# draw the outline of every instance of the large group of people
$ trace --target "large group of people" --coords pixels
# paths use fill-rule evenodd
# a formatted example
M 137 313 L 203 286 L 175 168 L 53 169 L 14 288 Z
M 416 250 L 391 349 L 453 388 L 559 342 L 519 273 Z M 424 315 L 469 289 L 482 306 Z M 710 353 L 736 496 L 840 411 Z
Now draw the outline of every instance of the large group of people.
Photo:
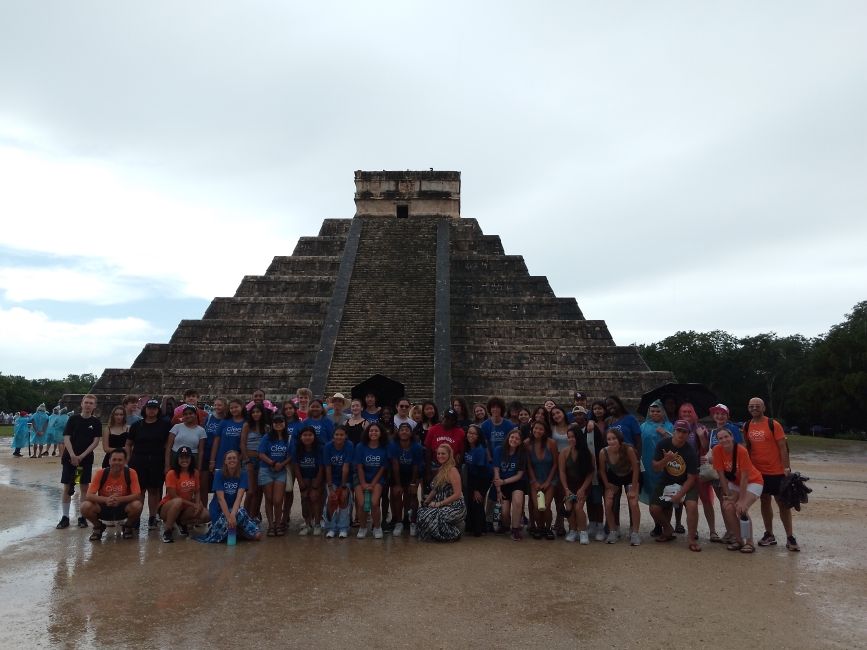
M 690 551 L 702 551 L 697 525 L 702 512 L 710 532 L 708 540 L 742 553 L 777 544 L 773 526 L 775 497 L 789 550 L 800 550 L 793 532 L 791 510 L 776 497 L 791 466 L 782 425 L 766 416 L 762 399 L 749 401 L 750 419 L 740 427 L 730 421 L 728 407 L 719 403 L 708 411 L 713 424 L 702 424 L 693 405 L 673 398 L 654 401 L 641 423 L 615 395 L 590 403 L 579 391 L 568 408 L 549 400 L 535 408 L 494 397 L 471 406 L 457 397 L 442 411 L 433 401 L 378 404 L 376 394 L 348 400 L 339 392 L 322 401 L 302 387 L 293 398 L 275 405 L 259 389 L 249 400 L 217 398 L 205 409 L 196 390 L 186 391 L 181 402 L 128 397 L 110 412 L 105 426 L 95 414 L 97 397 L 85 395 L 79 412 L 67 416 L 58 443 L 54 440 L 48 414 L 27 424 L 37 432 L 35 455 L 48 454 L 48 444 L 61 445 L 62 516 L 56 528 L 69 528 L 72 496 L 80 490 L 78 527 L 92 529 L 90 540 L 100 541 L 107 525 L 119 524 L 122 537 L 133 538 L 147 509 L 147 529 L 160 529 L 164 543 L 204 525 L 208 528 L 194 538 L 210 544 L 286 536 L 296 491 L 301 501 L 298 535 L 345 539 L 355 527 L 355 538 L 409 535 L 424 540 L 453 542 L 465 535 L 505 535 L 518 542 L 527 534 L 534 539 L 618 543 L 622 534 L 632 547 L 642 543 L 640 502 L 648 506 L 653 525 L 648 535 L 662 544 L 684 534 Z M 751 508 L 759 500 L 764 533 L 756 543 L 752 533 Z M 101 469 L 93 472 L 94 452 L 100 445 L 105 454 Z M 624 492 L 629 522 L 620 520 Z

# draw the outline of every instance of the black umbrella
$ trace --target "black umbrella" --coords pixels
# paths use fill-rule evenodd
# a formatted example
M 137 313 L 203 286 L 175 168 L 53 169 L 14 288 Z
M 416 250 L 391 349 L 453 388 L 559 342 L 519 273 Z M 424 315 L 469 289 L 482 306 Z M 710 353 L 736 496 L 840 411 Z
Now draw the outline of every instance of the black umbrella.
M 679 405 L 685 402 L 692 403 L 699 417 L 704 417 L 708 415 L 709 408 L 717 404 L 719 400 L 715 393 L 703 384 L 699 383 L 667 383 L 644 394 L 638 408 L 639 414 L 645 417 L 650 404 L 658 399 L 664 401 L 668 396 L 673 396 Z
M 384 375 L 376 374 L 353 387 L 351 391 L 352 398 L 363 399 L 367 394 L 372 393 L 376 396 L 378 406 L 388 405 L 392 406 L 405 396 L 405 385 Z

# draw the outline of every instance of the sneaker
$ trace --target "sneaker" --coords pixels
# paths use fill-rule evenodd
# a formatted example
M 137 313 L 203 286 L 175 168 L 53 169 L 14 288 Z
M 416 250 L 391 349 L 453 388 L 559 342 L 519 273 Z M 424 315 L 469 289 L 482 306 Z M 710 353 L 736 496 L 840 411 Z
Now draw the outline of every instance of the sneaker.
M 633 546 L 637 546 L 641 545 L 641 539 L 640 534 L 636 532 L 632 532 L 630 535 L 630 545 Z
M 86 519 L 84 517 L 80 516 L 78 518 L 78 522 L 77 524 L 79 528 L 88 528 L 88 524 Z
M 335 531 L 334 530 L 330 530 L 326 533 L 325 538 L 328 539 L 333 539 L 336 535 Z
M 787 536 L 786 546 L 787 550 L 794 552 L 799 552 L 800 548 L 794 536 Z
M 766 531 L 763 536 L 758 542 L 758 545 L 762 547 L 772 546 L 777 544 L 777 542 L 774 535 Z
M 184 537 L 188 537 L 189 533 L 188 527 L 182 524 L 178 524 L 179 530 L 179 534 Z
M 368 529 L 365 527 L 359 527 L 357 534 L 357 538 L 360 539 L 364 539 L 367 535 Z
M 299 532 L 299 536 L 306 536 L 310 534 L 311 530 L 311 528 L 305 524 L 300 527 Z
M 139 531 L 141 523 L 140 518 L 135 520 L 136 521 L 132 524 L 132 528 L 136 531 Z
M 605 535 L 604 528 L 597 524 L 596 532 L 594 537 L 595 541 L 600 542 L 604 542 L 606 538 Z
M 417 535 L 417 526 L 415 523 L 411 523 L 410 526 L 410 537 L 416 537 Z
M 579 543 L 582 545 L 588 545 L 590 540 L 589 539 L 589 535 L 587 531 L 580 531 L 579 534 Z
M 14 451 L 12 455 L 16 457 L 22 457 L 22 455 L 20 451 Z
M 338 538 L 341 539 L 346 539 L 348 536 L 348 531 L 344 530 L 341 530 L 338 534 Z
M 157 520 L 155 516 L 151 515 L 148 519 L 148 530 L 153 530 L 157 528 Z
M 578 537 L 578 533 L 575 531 L 570 530 L 566 535 L 565 537 L 565 541 L 568 542 L 574 542 L 576 541 Z
M 401 522 L 397 522 L 399 523 L 396 523 L 392 532 L 393 536 L 401 536 L 403 532 L 403 523 Z
M 69 527 L 70 525 L 70 521 L 69 517 L 64 515 L 65 516 L 62 516 L 60 520 L 56 526 L 56 529 L 65 529 Z
M 609 544 L 613 544 L 617 542 L 618 540 L 618 536 L 616 532 L 612 530 L 613 531 L 610 531 L 605 541 Z
M 174 542 L 173 535 L 171 530 L 165 530 L 162 535 L 160 540 L 164 543 L 172 543 Z
M 383 529 L 380 527 L 378 527 L 373 529 L 373 537 L 376 539 L 382 539 L 383 537 Z
M 313 535 L 316 536 L 321 536 L 322 533 L 321 526 L 317 525 L 313 527 Z

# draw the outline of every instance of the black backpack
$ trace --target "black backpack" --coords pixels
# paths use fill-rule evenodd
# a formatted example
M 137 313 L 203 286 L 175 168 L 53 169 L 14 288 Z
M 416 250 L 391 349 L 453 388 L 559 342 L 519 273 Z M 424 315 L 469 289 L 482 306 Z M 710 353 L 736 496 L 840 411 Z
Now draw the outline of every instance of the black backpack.
M 130 468 L 125 465 L 124 468 L 124 478 L 126 483 L 127 489 L 127 494 L 131 493 L 131 479 Z M 99 487 L 97 493 L 102 489 L 107 481 L 110 472 L 108 468 L 105 468 L 102 473 L 100 480 Z

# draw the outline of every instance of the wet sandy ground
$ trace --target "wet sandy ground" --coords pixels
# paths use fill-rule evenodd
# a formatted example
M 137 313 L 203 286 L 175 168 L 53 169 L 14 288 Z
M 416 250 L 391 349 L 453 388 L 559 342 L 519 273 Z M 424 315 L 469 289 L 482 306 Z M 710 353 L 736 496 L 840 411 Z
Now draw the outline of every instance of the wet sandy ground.
M 468 538 L 451 545 L 424 544 L 409 538 L 328 540 L 296 537 L 297 516 L 289 536 L 231 547 L 200 544 L 183 538 L 170 545 L 159 543 L 157 531 L 143 531 L 135 542 L 107 534 L 101 543 L 87 542 L 87 531 L 53 529 L 59 515 L 59 460 L 11 458 L 6 438 L 0 444 L 0 647 L 176 647 L 337 647 L 378 645 L 388 647 L 533 647 L 682 648 L 715 645 L 722 647 L 850 648 L 867 646 L 867 534 L 867 457 L 815 453 L 796 455 L 792 465 L 811 477 L 812 500 L 794 520 L 802 553 L 788 553 L 783 544 L 746 556 L 707 542 L 702 553 L 689 553 L 684 539 L 663 546 L 649 539 L 650 517 L 642 505 L 643 546 L 566 544 L 563 540 L 514 542 L 501 537 Z M 702 518 L 700 533 L 706 542 L 707 532 Z

